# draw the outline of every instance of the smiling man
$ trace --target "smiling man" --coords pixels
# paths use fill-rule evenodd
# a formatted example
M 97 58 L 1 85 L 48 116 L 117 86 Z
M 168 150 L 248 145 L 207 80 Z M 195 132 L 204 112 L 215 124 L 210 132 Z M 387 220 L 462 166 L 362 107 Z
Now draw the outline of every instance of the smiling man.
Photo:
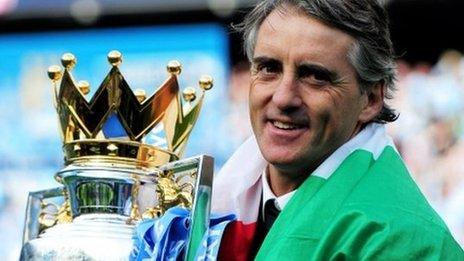
M 234 212 L 238 219 L 228 225 L 221 242 L 220 260 L 246 260 L 254 258 L 265 260 L 295 259 L 299 260 L 364 259 L 402 260 L 407 259 L 437 259 L 464 260 L 463 251 L 450 234 L 445 224 L 429 205 L 411 178 L 390 137 L 385 134 L 384 124 L 394 121 L 398 116 L 384 103 L 393 90 L 395 75 L 392 44 L 389 38 L 388 24 L 385 10 L 375 0 L 313 0 L 299 1 L 272 0 L 260 2 L 240 26 L 244 34 L 245 48 L 251 63 L 250 113 L 254 136 L 244 143 L 226 164 L 216 178 L 213 197 L 213 212 Z

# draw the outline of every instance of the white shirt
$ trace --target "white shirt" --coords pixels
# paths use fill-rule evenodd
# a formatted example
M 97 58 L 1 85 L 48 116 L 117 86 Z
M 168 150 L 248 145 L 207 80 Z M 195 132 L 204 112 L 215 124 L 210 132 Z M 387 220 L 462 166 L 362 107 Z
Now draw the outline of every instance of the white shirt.
M 265 202 L 266 202 L 270 199 L 277 199 L 274 201 L 275 205 L 278 210 L 283 210 L 285 206 L 294 194 L 295 194 L 296 190 L 294 190 L 283 195 L 278 197 L 273 193 L 269 185 L 267 178 L 266 169 L 265 169 L 262 174 L 261 179 L 263 191 L 262 193 L 262 197 L 263 203 L 261 209 L 262 216 L 264 216 L 264 210 Z

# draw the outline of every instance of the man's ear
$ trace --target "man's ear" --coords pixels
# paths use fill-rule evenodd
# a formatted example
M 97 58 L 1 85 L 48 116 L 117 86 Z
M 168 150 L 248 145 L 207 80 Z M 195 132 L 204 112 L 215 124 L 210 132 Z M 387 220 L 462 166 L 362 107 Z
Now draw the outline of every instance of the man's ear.
M 385 89 L 386 87 L 383 82 L 378 82 L 363 94 L 367 96 L 367 102 L 361 112 L 359 116 L 359 121 L 363 123 L 367 123 L 376 117 L 381 111 L 384 104 Z

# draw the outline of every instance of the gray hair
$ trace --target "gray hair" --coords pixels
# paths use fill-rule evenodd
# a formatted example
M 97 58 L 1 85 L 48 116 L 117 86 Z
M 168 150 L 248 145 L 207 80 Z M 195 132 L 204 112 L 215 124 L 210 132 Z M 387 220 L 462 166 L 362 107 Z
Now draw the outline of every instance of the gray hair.
M 248 58 L 252 59 L 259 29 L 266 17 L 274 10 L 288 6 L 294 7 L 310 16 L 347 33 L 356 39 L 348 55 L 349 60 L 357 72 L 357 76 L 361 91 L 365 92 L 378 83 L 384 84 L 386 88 L 385 97 L 390 100 L 395 89 L 396 71 L 392 44 L 389 31 L 387 14 L 384 8 L 375 0 L 264 0 L 258 4 L 245 18 L 243 22 L 235 27 L 238 31 L 243 33 L 244 48 Z M 385 123 L 395 121 L 398 117 L 395 111 L 384 103 L 382 110 L 373 120 L 374 122 Z

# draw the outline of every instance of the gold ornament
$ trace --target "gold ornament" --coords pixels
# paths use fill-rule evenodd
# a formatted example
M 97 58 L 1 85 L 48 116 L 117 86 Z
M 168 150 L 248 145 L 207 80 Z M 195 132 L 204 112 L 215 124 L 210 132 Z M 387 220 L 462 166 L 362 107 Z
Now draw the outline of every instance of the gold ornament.
M 176 75 L 178 75 L 180 74 L 182 70 L 181 65 L 178 61 L 174 60 L 168 63 L 167 68 L 168 73 Z

